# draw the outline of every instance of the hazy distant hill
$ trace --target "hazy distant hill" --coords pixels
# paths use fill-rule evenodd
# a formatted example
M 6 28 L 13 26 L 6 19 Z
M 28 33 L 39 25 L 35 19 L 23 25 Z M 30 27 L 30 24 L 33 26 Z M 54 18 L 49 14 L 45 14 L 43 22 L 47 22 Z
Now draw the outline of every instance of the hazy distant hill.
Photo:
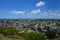
M 38 21 L 60 21 L 60 19 L 0 19 L 0 21 L 9 20 L 17 20 L 15 21 L 22 20 L 22 21 L 27 20 Z

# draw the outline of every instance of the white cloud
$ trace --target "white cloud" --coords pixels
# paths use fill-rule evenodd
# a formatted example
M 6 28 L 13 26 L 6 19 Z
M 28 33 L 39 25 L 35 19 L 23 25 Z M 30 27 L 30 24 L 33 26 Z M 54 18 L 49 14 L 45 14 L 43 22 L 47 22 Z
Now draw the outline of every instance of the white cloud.
M 8 11 L 14 14 L 24 14 L 25 12 L 26 11 L 21 11 L 11 10 L 13 11 Z
M 41 6 L 46 5 L 44 4 L 46 3 L 41 1 L 37 3 L 36 6 L 40 7 Z
M 42 11 L 39 9 L 35 10 L 33 10 L 32 9 L 31 14 L 38 14 Z

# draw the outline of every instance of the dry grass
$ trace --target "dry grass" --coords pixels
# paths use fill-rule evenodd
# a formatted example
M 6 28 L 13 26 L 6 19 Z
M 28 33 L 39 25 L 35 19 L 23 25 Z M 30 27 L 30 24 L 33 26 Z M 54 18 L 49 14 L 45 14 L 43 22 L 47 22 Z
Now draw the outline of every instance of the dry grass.
M 19 38 L 10 38 L 6 37 L 1 34 L 0 35 L 0 40 L 24 40 L 22 38 L 18 39 Z

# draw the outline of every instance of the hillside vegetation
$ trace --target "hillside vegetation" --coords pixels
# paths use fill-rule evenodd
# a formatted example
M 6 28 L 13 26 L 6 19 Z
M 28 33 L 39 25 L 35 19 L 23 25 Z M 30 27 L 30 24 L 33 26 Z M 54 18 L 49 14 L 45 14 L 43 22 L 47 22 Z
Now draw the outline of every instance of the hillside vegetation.
M 28 32 L 24 33 L 19 33 L 19 31 L 14 28 L 5 28 L 7 29 L 3 29 L 0 33 L 0 40 L 45 40 L 45 37 L 40 33 L 35 32 L 31 32 L 27 33 Z

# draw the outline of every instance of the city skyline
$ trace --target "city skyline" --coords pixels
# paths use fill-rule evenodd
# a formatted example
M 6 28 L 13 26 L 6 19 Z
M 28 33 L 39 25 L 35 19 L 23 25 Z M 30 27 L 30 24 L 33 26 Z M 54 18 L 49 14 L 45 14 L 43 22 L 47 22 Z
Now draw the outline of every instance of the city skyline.
M 0 0 L 0 19 L 24 19 L 28 18 L 29 19 L 60 19 L 60 0 Z

